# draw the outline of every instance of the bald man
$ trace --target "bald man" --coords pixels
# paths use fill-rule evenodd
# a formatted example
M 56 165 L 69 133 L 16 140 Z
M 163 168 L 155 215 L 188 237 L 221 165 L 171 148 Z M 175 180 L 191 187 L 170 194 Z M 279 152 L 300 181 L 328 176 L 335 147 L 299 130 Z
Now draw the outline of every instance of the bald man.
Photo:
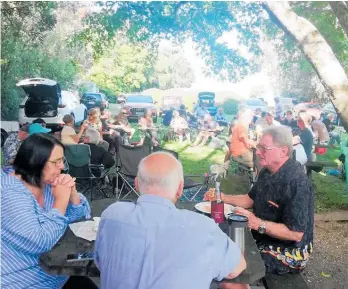
M 135 180 L 136 189 L 141 195 L 136 203 L 126 202 L 117 202 L 105 210 L 101 217 L 95 248 L 95 262 L 101 273 L 101 289 L 133 289 L 137 288 L 146 289 L 176 289 L 180 288 L 201 289 L 208 289 L 213 278 L 219 281 L 225 278 L 236 278 L 246 267 L 245 260 L 237 246 L 219 228 L 211 219 L 200 214 L 185 210 L 180 210 L 175 207 L 176 200 L 181 197 L 183 189 L 183 171 L 181 163 L 169 153 L 157 152 L 143 159 L 139 165 L 137 178 Z

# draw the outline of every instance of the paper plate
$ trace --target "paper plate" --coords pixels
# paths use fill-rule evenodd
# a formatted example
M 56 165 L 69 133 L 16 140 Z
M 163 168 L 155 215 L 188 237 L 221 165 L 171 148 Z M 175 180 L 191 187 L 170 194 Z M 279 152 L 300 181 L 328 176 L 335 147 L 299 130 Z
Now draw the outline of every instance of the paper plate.
M 198 203 L 195 205 L 195 209 L 203 213 L 207 214 L 211 214 L 211 202 L 200 202 L 202 203 Z M 228 215 L 232 213 L 235 208 L 234 206 L 224 203 L 224 214 L 227 219 Z

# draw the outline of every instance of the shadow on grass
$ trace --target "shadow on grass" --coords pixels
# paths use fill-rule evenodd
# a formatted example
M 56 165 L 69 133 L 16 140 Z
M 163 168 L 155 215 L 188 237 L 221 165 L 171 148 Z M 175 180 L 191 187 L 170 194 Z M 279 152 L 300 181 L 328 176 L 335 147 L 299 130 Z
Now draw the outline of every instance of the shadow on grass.
M 345 183 L 339 178 L 334 176 L 317 173 L 313 173 L 313 178 L 315 193 L 315 212 L 323 212 L 335 210 L 344 209 L 348 210 L 348 189 Z

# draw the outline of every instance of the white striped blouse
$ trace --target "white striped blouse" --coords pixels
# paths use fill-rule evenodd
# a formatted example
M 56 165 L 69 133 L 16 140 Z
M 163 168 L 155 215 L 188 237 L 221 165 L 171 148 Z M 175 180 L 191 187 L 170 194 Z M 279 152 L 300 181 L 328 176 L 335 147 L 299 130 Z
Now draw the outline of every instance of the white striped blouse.
M 5 171 L 1 170 L 1 225 L 2 229 L 1 240 L 1 288 L 12 289 L 20 289 L 24 288 L 37 289 L 57 289 L 62 287 L 67 280 L 68 276 L 55 276 L 47 274 L 41 269 L 38 262 L 40 255 L 45 252 L 50 251 L 66 231 L 68 224 L 82 218 L 90 218 L 90 207 L 85 197 L 80 194 L 81 204 L 77 205 L 69 204 L 64 217 L 58 210 L 53 208 L 54 197 L 51 192 L 51 185 L 46 185 L 44 191 L 44 207 L 40 206 L 30 191 L 24 186 L 23 182 L 14 176 L 8 174 L 9 170 Z

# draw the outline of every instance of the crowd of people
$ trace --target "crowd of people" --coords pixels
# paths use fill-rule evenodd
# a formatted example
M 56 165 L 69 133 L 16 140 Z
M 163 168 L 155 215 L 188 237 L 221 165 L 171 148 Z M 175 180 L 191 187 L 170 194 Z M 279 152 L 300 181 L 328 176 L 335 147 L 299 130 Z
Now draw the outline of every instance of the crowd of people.
M 218 280 L 220 288 L 249 288 L 248 284 L 233 284 L 222 280 L 236 278 L 248 266 L 238 246 L 210 219 L 205 216 L 176 208 L 175 204 L 183 193 L 184 179 L 182 164 L 171 154 L 157 151 L 140 161 L 135 186 L 140 195 L 137 202 L 116 202 L 102 213 L 95 245 L 95 262 L 100 271 L 101 288 L 208 288 L 212 280 Z M 62 174 L 66 146 L 84 143 L 90 146 L 92 163 L 103 164 L 109 167 L 114 165 L 113 150 L 117 150 L 118 142 L 130 139 L 134 133 L 127 119 L 127 113 L 124 109 L 115 118 L 106 110 L 90 109 L 88 119 L 75 131 L 73 116 L 67 115 L 63 118 L 64 126 L 59 139 L 52 135 L 41 119 L 23 126 L 6 140 L 3 151 L 6 166 L 1 170 L 2 256 L 1 280 L 4 288 L 97 288 L 88 278 L 57 276 L 46 273 L 39 265 L 40 254 L 50 251 L 67 230 L 68 224 L 91 216 L 90 206 L 85 196 L 77 192 L 74 178 L 67 174 Z M 283 113 L 278 106 L 274 117 L 272 113 L 258 111 L 254 114 L 248 109 L 241 109 L 236 120 L 232 125 L 230 147 L 224 160 L 234 159 L 248 166 L 254 166 L 256 161 L 260 169 L 257 182 L 247 194 L 233 196 L 222 193 L 221 198 L 224 202 L 236 206 L 234 213 L 248 216 L 248 226 L 251 230 L 268 273 L 276 274 L 297 273 L 305 268 L 313 249 L 314 198 L 311 183 L 301 167 L 302 162 L 292 156 L 298 145 L 302 146 L 306 159 L 311 159 L 313 141 L 317 132 L 318 142 L 339 141 L 330 126 L 332 121 L 313 120 L 305 111 L 301 111 L 295 121 L 291 112 Z M 205 144 L 220 128 L 219 122 L 226 122 L 221 109 L 214 120 L 202 105 L 196 109 L 196 117 L 202 121 L 202 128 L 193 145 Z M 174 110 L 169 124 L 181 138 L 189 138 L 188 114 Z M 155 145 L 157 137 L 151 111 L 146 111 L 139 121 L 140 128 L 149 132 Z M 322 139 L 322 129 L 327 128 L 329 139 Z M 250 138 L 249 130 L 253 130 L 257 133 Z

